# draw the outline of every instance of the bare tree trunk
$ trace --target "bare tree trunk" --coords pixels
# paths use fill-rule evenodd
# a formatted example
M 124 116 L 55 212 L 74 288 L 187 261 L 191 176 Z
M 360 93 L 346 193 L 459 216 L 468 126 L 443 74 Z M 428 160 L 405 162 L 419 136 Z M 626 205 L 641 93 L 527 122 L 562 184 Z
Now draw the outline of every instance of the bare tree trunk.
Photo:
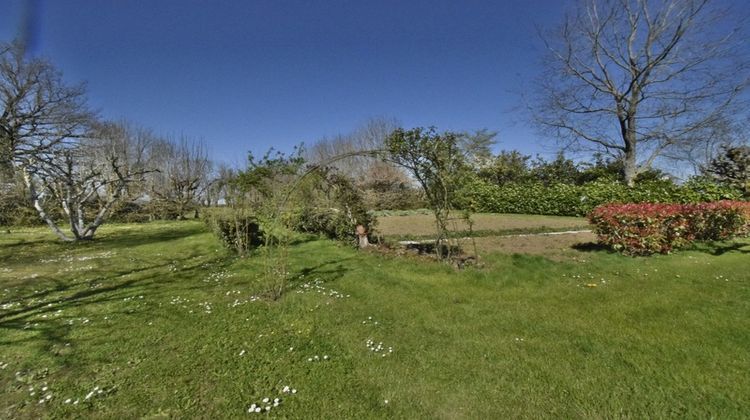
M 629 131 L 625 142 L 626 144 L 623 157 L 623 174 L 625 183 L 632 188 L 635 184 L 635 179 L 637 175 L 638 168 L 637 168 L 635 134 L 633 131 Z
M 66 236 L 49 216 L 44 209 L 40 201 L 40 195 L 38 194 L 31 178 L 31 175 L 24 169 L 23 174 L 24 181 L 31 195 L 34 207 L 42 218 L 52 230 L 61 240 L 69 242 L 73 241 L 75 239 Z

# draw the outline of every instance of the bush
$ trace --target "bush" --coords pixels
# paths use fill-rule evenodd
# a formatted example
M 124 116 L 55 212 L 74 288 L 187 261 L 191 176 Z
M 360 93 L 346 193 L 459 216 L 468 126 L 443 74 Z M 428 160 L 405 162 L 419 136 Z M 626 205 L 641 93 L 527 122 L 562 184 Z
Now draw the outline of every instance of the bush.
M 295 213 L 290 215 L 289 225 L 298 232 L 319 234 L 331 239 L 347 242 L 355 243 L 356 236 L 355 233 L 357 224 L 361 224 L 371 230 L 376 222 L 373 214 L 362 211 L 358 211 L 356 215 L 349 214 L 348 212 L 333 208 L 316 208 L 304 207 Z
M 263 244 L 263 233 L 257 218 L 253 215 L 243 211 L 226 209 L 228 211 L 216 210 L 203 212 L 202 218 L 207 225 L 224 244 L 226 246 L 239 254 L 244 255 L 252 249 L 257 247 Z
M 151 216 L 145 206 L 135 202 L 129 201 L 127 202 L 122 202 L 116 205 L 108 218 L 110 222 L 129 223 L 144 223 L 150 221 Z
M 152 199 L 143 206 L 143 211 L 147 213 L 150 220 L 180 220 L 183 216 L 183 210 L 178 203 L 169 200 L 157 199 Z
M 23 189 L 16 186 L 9 188 L 2 188 L 6 186 L 0 185 L 0 226 L 6 227 L 17 226 L 39 226 L 45 224 L 39 215 L 38 211 L 34 208 L 30 200 Z M 54 220 L 58 220 L 62 218 L 62 212 L 54 208 L 49 214 Z
M 724 240 L 736 235 L 744 234 L 750 226 L 750 203 L 733 201 L 719 201 L 719 202 L 695 204 L 659 204 L 651 203 L 629 204 L 610 204 L 597 207 L 589 214 L 589 220 L 594 226 L 599 242 L 625 254 L 634 255 L 647 255 L 655 253 L 668 253 L 675 249 L 682 248 L 696 241 Z
M 742 192 L 730 186 L 724 186 L 699 180 L 694 180 L 679 186 L 667 181 L 644 181 L 633 187 L 614 181 L 601 180 L 582 185 L 558 184 L 545 185 L 537 182 L 497 185 L 475 178 L 467 181 L 457 195 L 457 200 L 453 203 L 454 207 L 479 212 L 537 214 L 569 216 L 583 216 L 589 214 L 594 208 L 603 204 L 616 202 L 625 203 L 694 203 L 723 200 L 738 200 L 742 198 Z

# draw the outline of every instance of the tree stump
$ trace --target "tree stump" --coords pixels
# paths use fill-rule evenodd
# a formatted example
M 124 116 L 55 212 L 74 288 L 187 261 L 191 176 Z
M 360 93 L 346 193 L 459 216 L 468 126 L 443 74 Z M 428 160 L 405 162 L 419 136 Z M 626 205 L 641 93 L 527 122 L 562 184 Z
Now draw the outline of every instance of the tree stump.
M 369 240 L 368 242 L 367 232 L 364 226 L 362 225 L 357 225 L 356 230 L 356 234 L 358 238 L 358 245 L 360 249 L 363 249 L 369 246 Z

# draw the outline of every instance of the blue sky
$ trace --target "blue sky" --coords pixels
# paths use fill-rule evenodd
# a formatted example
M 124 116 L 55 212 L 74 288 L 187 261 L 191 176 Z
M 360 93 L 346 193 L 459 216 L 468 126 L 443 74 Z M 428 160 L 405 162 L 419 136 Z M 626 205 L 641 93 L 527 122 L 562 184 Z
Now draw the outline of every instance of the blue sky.
M 167 135 L 183 134 L 205 140 L 215 158 L 232 163 L 243 162 L 248 149 L 259 153 L 272 146 L 286 151 L 296 144 L 349 131 L 372 116 L 396 117 L 405 127 L 434 125 L 443 130 L 468 130 L 486 128 L 499 131 L 500 147 L 529 153 L 552 152 L 554 144 L 538 137 L 515 109 L 521 104 L 520 92 L 530 86 L 537 71 L 541 47 L 535 25 L 549 27 L 559 22 L 569 2 L 554 0 L 516 1 L 389 1 L 198 1 L 38 0 L 34 53 L 50 58 L 70 82 L 87 81 L 90 103 L 106 118 L 124 118 Z M 18 32 L 26 1 L 0 0 L 0 40 L 11 40 Z

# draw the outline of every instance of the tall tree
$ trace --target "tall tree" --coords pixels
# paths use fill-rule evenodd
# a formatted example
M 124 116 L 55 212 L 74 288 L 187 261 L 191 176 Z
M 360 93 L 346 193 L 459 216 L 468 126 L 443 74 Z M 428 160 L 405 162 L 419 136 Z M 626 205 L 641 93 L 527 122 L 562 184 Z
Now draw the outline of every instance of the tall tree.
M 492 148 L 497 142 L 495 139 L 498 133 L 490 131 L 486 128 L 477 130 L 472 133 L 467 132 L 462 135 L 460 141 L 460 145 L 465 155 L 467 163 L 476 169 L 480 169 L 491 164 L 493 158 L 492 153 Z
M 197 214 L 200 203 L 210 183 L 211 165 L 204 141 L 191 139 L 184 136 L 175 142 L 164 139 L 157 141 L 151 149 L 151 161 L 155 163 L 159 171 L 151 175 L 151 189 L 149 193 L 153 202 L 158 207 L 165 207 L 178 218 L 183 218 L 187 212 L 193 211 Z
M 394 130 L 386 140 L 386 145 L 388 149 L 387 159 L 406 169 L 420 185 L 435 216 L 437 233 L 436 242 L 436 249 L 439 258 L 451 257 L 451 247 L 444 244 L 448 238 L 448 223 L 455 198 L 455 194 L 464 179 L 469 175 L 470 171 L 466 161 L 466 156 L 460 146 L 461 134 L 449 132 L 439 133 L 434 127 L 426 128 L 419 127 L 410 130 L 398 129 Z
M 573 15 L 567 18 L 560 29 L 544 36 L 548 52 L 547 71 L 543 76 L 533 109 L 535 120 L 562 140 L 604 150 L 622 159 L 625 181 L 631 186 L 638 174 L 650 168 L 658 157 L 667 151 L 700 141 L 719 121 L 732 117 L 733 106 L 739 105 L 742 93 L 750 80 L 750 62 L 742 45 L 745 40 L 727 12 L 718 8 L 712 0 L 584 0 Z
M 399 125 L 395 120 L 383 118 L 372 118 L 351 132 L 333 137 L 320 139 L 305 150 L 305 160 L 313 165 L 336 160 L 329 165 L 335 167 L 341 173 L 349 177 L 359 184 L 368 182 L 372 175 L 372 171 L 382 167 L 383 162 L 375 158 L 374 154 L 366 153 L 370 151 L 385 150 L 385 142 L 387 138 Z M 349 157 L 341 159 L 335 159 L 345 154 Z M 397 167 L 393 166 L 395 172 L 400 171 Z
M 61 73 L 48 61 L 42 58 L 26 57 L 24 43 L 18 41 L 11 43 L 0 43 L 0 183 L 13 178 L 14 172 L 43 158 L 45 154 L 59 145 L 83 135 L 92 119 L 92 114 L 86 107 L 84 85 L 67 85 L 62 79 Z

